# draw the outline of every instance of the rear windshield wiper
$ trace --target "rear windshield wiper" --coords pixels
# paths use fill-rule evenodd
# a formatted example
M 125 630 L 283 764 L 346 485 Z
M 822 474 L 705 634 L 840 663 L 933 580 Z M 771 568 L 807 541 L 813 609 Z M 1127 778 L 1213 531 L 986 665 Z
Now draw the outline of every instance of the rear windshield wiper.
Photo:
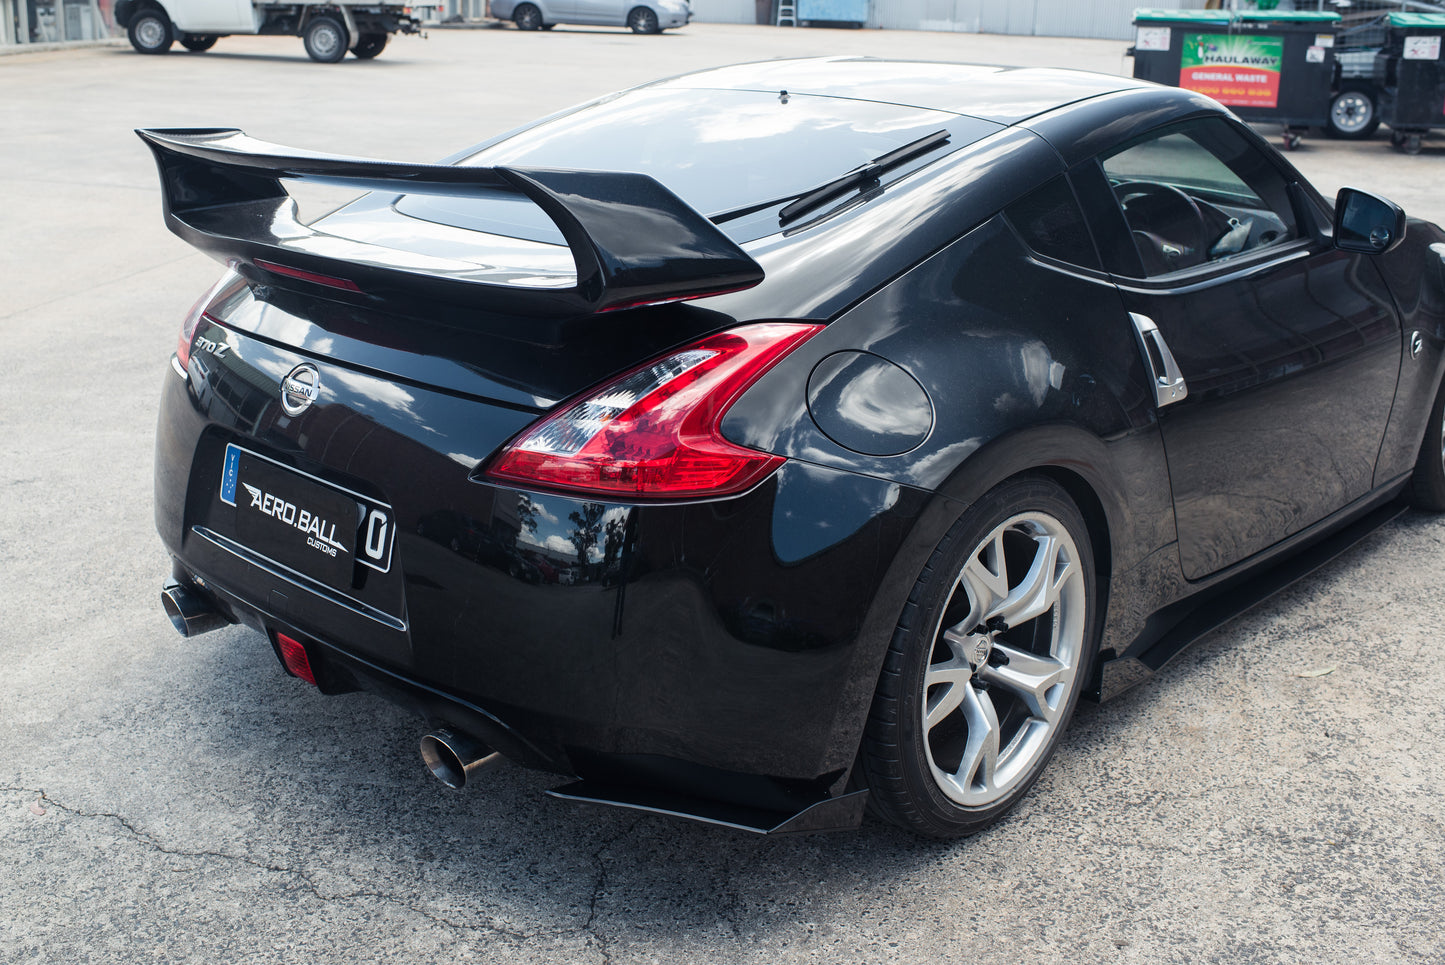
M 717 225 L 762 211 L 789 201 L 779 214 L 779 225 L 784 225 L 820 205 L 851 190 L 867 188 L 876 182 L 882 174 L 947 143 L 952 135 L 946 130 L 939 130 L 900 147 L 866 163 L 848 174 L 807 191 L 749 205 L 710 216 L 709 220 Z
M 803 194 L 779 211 L 779 224 L 784 225 L 832 200 L 853 190 L 863 190 L 877 183 L 883 174 L 919 156 L 935 150 L 948 142 L 951 136 L 947 130 L 939 130 L 913 141 L 870 161 L 853 171 Z

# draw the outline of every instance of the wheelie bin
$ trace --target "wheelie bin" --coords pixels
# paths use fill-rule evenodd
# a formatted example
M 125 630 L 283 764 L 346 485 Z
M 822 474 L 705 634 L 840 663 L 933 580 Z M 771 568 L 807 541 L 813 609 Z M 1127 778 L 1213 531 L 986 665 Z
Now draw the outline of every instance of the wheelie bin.
M 1334 78 L 1334 30 L 1341 17 L 1333 12 L 1291 11 L 1158 10 L 1142 9 L 1135 11 L 1136 42 L 1133 48 L 1134 77 L 1202 92 L 1228 106 L 1247 122 L 1279 122 L 1284 128 L 1284 148 L 1294 149 L 1308 127 L 1328 125 Z
M 1389 17 L 1389 31 L 1386 44 L 1376 57 L 1376 76 L 1383 88 L 1381 108 L 1382 121 L 1390 127 L 1392 144 L 1409 155 L 1421 152 L 1423 139 L 1431 130 L 1445 127 L 1445 62 L 1442 58 L 1442 40 L 1445 36 L 1445 14 L 1425 13 L 1391 13 Z

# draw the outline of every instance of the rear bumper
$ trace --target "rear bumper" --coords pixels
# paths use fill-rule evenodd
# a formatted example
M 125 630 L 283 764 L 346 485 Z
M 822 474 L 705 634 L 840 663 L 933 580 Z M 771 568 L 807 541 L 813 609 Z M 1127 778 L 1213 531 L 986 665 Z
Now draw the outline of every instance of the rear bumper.
M 908 588 L 891 586 L 887 574 L 926 500 L 926 494 L 871 478 L 793 462 L 750 493 L 689 505 L 624 505 L 504 489 L 469 478 L 486 451 L 458 459 L 484 430 L 503 440 L 534 415 L 408 386 L 406 404 L 397 404 L 396 384 L 315 361 L 335 395 L 298 419 L 281 418 L 263 373 L 286 373 L 301 357 L 231 332 L 231 356 L 200 379 L 167 371 L 157 437 L 155 520 L 182 582 L 201 587 L 227 616 L 270 636 L 281 631 L 306 642 L 324 692 L 366 688 L 471 734 L 519 763 L 581 778 L 589 789 L 566 796 L 693 816 L 756 830 L 781 830 L 790 816 L 843 797 L 887 636 L 863 631 L 879 608 L 896 616 Z M 326 589 L 230 538 L 215 502 L 222 452 L 232 441 L 345 487 L 367 491 L 395 507 L 397 533 L 393 571 L 347 593 Z M 801 827 L 856 820 L 861 799 Z M 594 530 L 579 563 L 572 537 L 590 520 Z M 749 808 L 761 817 L 716 819 L 717 807 Z

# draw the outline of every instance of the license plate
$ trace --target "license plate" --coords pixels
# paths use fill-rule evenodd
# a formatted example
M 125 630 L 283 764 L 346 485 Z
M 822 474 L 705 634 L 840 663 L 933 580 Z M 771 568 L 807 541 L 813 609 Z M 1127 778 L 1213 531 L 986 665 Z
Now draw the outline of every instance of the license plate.
M 231 443 L 226 449 L 221 474 L 220 499 L 235 509 L 235 539 L 253 550 L 332 587 L 345 590 L 353 586 L 356 563 L 384 573 L 390 569 L 394 525 L 391 506 L 307 475 Z

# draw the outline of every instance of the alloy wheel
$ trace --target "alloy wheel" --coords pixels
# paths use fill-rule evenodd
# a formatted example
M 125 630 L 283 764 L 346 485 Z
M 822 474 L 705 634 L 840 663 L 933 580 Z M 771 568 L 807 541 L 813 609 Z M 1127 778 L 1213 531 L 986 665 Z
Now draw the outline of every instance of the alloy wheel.
M 1082 658 L 1087 624 L 1088 595 L 1077 546 L 1062 522 L 1044 512 L 1027 512 L 1004 521 L 974 548 L 956 578 L 935 634 L 922 689 L 926 760 L 938 788 L 954 803 L 969 808 L 986 807 L 1000 801 L 1036 771 L 1035 765 L 1048 756 L 1056 731 L 1063 726 Z

